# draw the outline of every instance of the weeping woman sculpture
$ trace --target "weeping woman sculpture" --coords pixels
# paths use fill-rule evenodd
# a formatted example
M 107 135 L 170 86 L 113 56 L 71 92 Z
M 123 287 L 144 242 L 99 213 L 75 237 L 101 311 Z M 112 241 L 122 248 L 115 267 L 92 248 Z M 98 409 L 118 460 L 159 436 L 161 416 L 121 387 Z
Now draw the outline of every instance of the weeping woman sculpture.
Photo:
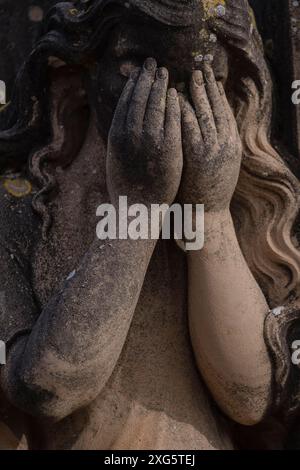
M 1 387 L 5 401 L 19 418 L 19 433 L 24 431 L 29 448 L 71 449 L 211 449 L 232 448 L 231 421 L 250 427 L 272 413 L 292 416 L 298 406 L 297 369 L 289 357 L 293 339 L 297 337 L 300 260 L 295 224 L 299 208 L 299 183 L 269 142 L 272 110 L 272 84 L 252 12 L 246 0 L 128 0 L 97 0 L 56 4 L 45 21 L 45 33 L 20 71 L 11 103 L 0 114 L 0 159 L 2 182 L 0 198 L 1 230 L 0 234 L 1 288 L 4 294 L 0 338 L 7 343 L 7 364 L 1 368 Z M 204 203 L 206 212 L 205 245 L 203 251 L 185 253 L 171 240 L 115 240 L 102 244 L 95 236 L 97 206 L 105 201 L 117 204 L 118 197 L 125 194 L 132 203 Z

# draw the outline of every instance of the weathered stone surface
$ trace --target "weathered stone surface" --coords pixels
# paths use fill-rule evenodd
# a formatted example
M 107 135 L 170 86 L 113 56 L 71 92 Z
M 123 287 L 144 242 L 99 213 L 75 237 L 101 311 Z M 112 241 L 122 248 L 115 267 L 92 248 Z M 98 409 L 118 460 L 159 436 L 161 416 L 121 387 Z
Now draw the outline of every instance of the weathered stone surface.
M 285 437 L 260 436 L 259 430 L 274 424 L 290 433 L 299 409 L 299 368 L 290 361 L 291 342 L 299 332 L 300 254 L 293 230 L 299 211 L 300 183 L 272 144 L 277 138 L 290 148 L 295 147 L 295 132 L 290 134 L 281 116 L 289 116 L 283 90 L 292 76 L 281 73 L 275 47 L 289 44 L 298 49 L 292 35 L 281 32 L 287 42 L 280 43 L 278 15 L 285 10 L 271 10 L 272 2 L 253 4 L 275 76 L 271 76 L 257 28 L 247 0 L 131 0 L 124 2 L 95 0 L 90 3 L 58 4 L 46 35 L 26 59 L 12 101 L 0 112 L 0 265 L 1 307 L 0 338 L 8 344 L 7 362 L 0 374 L 2 430 L 11 446 L 21 445 L 36 449 L 230 449 L 235 445 L 245 448 L 250 438 L 236 440 L 231 431 L 233 423 L 254 434 L 262 448 L 284 447 Z M 205 204 L 205 248 L 186 254 L 171 240 L 124 237 L 101 241 L 95 235 L 97 206 L 110 202 L 119 214 L 118 198 L 125 194 L 130 204 L 143 204 L 146 211 L 153 204 Z M 24 57 L 39 34 L 41 10 L 27 6 L 20 17 L 25 22 L 12 47 L 10 67 L 3 69 L 9 78 L 23 59 L 13 54 L 30 29 L 30 40 L 24 44 Z M 280 107 L 273 113 L 272 81 L 278 85 Z M 280 31 L 290 31 L 287 20 Z

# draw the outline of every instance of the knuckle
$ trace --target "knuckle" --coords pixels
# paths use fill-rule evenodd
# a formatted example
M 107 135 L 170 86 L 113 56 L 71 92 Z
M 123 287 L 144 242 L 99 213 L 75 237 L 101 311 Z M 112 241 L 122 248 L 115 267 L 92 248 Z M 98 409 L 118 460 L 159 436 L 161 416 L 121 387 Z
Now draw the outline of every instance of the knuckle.
M 143 104 L 144 100 L 140 97 L 136 96 L 131 99 L 130 109 L 131 108 L 129 112 L 129 116 L 132 116 L 136 111 L 140 111 L 139 110 Z
M 145 147 L 146 147 L 156 154 L 161 152 L 163 147 L 162 142 L 161 135 L 159 134 L 154 134 L 148 133 L 144 135 L 143 143 Z
M 157 103 L 153 103 L 149 106 L 148 111 L 149 114 L 153 116 L 160 117 L 160 118 L 164 117 L 165 111 L 165 104 L 163 103 L 159 103 L 159 102 Z
M 206 132 L 204 136 L 204 141 L 207 148 L 212 149 L 215 151 L 217 151 L 219 144 L 217 136 L 213 133 L 215 132 Z
M 200 139 L 191 139 L 187 142 L 185 142 L 185 148 L 186 148 L 188 153 L 192 158 L 193 159 L 198 158 L 199 154 L 200 154 L 200 150 L 203 146 Z

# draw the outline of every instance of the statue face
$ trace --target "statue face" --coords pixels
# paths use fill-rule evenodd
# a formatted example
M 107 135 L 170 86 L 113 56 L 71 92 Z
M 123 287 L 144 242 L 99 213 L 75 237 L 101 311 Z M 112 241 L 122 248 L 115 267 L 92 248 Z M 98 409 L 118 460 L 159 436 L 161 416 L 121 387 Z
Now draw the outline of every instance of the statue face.
M 227 54 L 223 47 L 218 43 L 215 35 L 200 27 L 179 28 L 171 27 L 155 23 L 143 22 L 139 19 L 134 21 L 129 20 L 115 27 L 108 39 L 106 50 L 100 61 L 98 82 L 97 86 L 101 105 L 106 110 L 102 114 L 110 122 L 106 123 L 105 128 L 109 127 L 118 100 L 131 72 L 142 65 L 146 58 L 151 57 L 156 59 L 159 67 L 165 66 L 169 71 L 170 77 L 170 87 L 175 87 L 182 91 L 183 87 L 188 87 L 192 71 L 203 66 L 204 61 L 213 59 L 213 66 L 217 79 L 226 82 L 228 71 L 228 63 Z

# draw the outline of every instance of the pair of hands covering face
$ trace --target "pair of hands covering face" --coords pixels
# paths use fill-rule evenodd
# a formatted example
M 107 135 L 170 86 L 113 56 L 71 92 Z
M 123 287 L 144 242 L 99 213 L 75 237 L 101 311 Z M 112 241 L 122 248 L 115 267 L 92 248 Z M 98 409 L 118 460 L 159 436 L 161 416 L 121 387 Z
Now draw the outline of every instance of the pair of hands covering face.
M 117 203 L 119 195 L 128 196 L 129 203 L 158 204 L 166 203 L 171 205 L 176 198 L 182 204 L 204 204 L 206 211 L 215 212 L 225 210 L 229 207 L 238 179 L 242 155 L 242 147 L 235 119 L 226 98 L 222 84 L 217 82 L 210 64 L 206 65 L 203 72 L 199 71 L 193 72 L 190 85 L 190 99 L 178 94 L 175 89 L 168 89 L 169 78 L 168 71 L 164 68 L 158 68 L 155 59 L 147 59 L 142 68 L 133 73 L 124 89 L 115 112 L 109 136 L 107 167 L 108 185 L 112 201 Z

